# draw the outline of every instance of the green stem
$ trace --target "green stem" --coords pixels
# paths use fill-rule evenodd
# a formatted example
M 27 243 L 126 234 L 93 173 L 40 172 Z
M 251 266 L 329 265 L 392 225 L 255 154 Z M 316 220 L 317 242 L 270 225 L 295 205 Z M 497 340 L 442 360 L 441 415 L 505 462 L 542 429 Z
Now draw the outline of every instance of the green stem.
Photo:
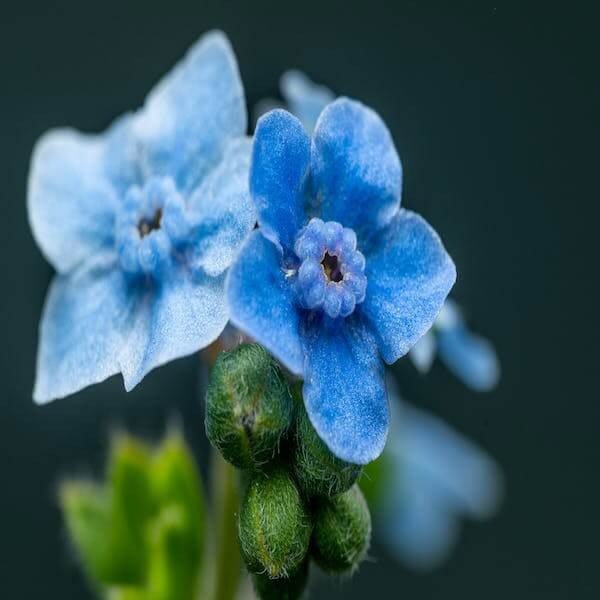
M 234 600 L 238 589 L 242 571 L 240 553 L 238 545 L 237 522 L 237 516 L 239 508 L 239 492 L 237 474 L 234 468 L 222 458 L 220 454 L 213 449 L 212 454 L 213 494 L 213 500 L 212 504 L 214 524 L 214 583 L 212 599 L 217 600 Z

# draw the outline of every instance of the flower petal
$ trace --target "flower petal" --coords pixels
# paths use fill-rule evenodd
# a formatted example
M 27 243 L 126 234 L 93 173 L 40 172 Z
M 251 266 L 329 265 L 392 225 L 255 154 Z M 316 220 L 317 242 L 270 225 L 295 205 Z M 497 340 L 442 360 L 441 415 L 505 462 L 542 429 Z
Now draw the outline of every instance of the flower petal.
M 367 292 L 365 300 L 361 306 L 377 336 L 380 351 L 385 361 L 391 364 L 402 356 L 429 330 L 456 278 L 455 266 L 435 231 L 419 215 L 403 209 L 385 229 L 374 239 L 367 255 Z
M 260 118 L 255 133 L 250 180 L 251 194 L 258 210 L 258 218 L 263 234 L 274 243 L 280 245 L 286 252 L 292 249 L 296 234 L 306 221 L 305 210 L 305 187 L 310 158 L 310 140 L 297 118 L 283 110 L 277 109 Z
M 196 224 L 196 235 L 198 242 L 193 250 L 192 263 L 214 277 L 219 275 L 230 266 L 242 243 L 252 229 L 256 221 L 256 211 L 249 194 L 248 182 L 251 148 L 252 144 L 250 138 L 240 138 L 230 143 L 219 166 L 208 175 L 192 195 L 188 203 L 192 220 Z
M 235 57 L 228 41 L 223 33 L 216 31 L 205 35 L 190 49 L 185 57 L 158 84 L 150 93 L 143 108 L 136 116 L 135 133 L 143 152 L 143 163 L 147 175 L 167 175 L 173 177 L 182 193 L 192 191 L 203 177 L 219 160 L 226 145 L 232 139 L 246 134 L 247 118 L 243 89 Z
M 401 440 L 402 450 L 402 464 L 420 478 L 428 480 L 428 494 L 437 498 L 438 503 L 455 512 L 479 519 L 489 518 L 497 511 L 503 495 L 502 475 L 498 466 L 482 449 L 461 435 L 437 417 L 408 405 L 404 403 L 401 414 L 402 422 Z
M 191 275 L 188 270 L 176 265 L 159 287 L 150 289 L 147 293 L 144 304 L 138 310 L 120 359 L 125 386 L 128 391 L 138 384 L 149 371 L 172 360 L 194 353 L 212 343 L 220 334 L 227 324 L 228 316 L 224 290 L 224 275 L 217 277 Z
M 497 385 L 500 375 L 500 365 L 493 346 L 489 341 L 471 332 L 463 325 L 448 329 L 439 329 L 437 338 L 438 344 L 438 350 L 440 357 L 448 368 L 469 387 L 476 391 L 489 391 Z
M 303 371 L 303 351 L 299 335 L 299 315 L 294 302 L 294 291 L 281 266 L 281 255 L 276 246 L 266 239 L 259 231 L 254 231 L 242 248 L 228 275 L 227 291 L 232 323 L 264 346 L 294 374 L 301 375 Z
M 316 84 L 312 81 L 303 73 L 297 70 L 291 70 L 284 72 L 280 79 L 280 89 L 283 97 L 288 105 L 291 112 L 300 119 L 306 131 L 311 132 L 314 130 L 318 117 L 326 105 L 334 101 L 335 96 L 331 90 L 324 86 Z
M 41 322 L 34 399 L 41 404 L 73 393 L 119 372 L 119 355 L 127 337 L 128 328 L 137 304 L 137 295 L 131 290 L 116 263 L 116 259 L 106 255 L 101 258 L 89 261 L 69 275 L 57 275 L 52 284 L 45 305 Z
M 399 561 L 416 570 L 423 571 L 430 570 L 438 566 L 448 557 L 458 541 L 460 531 L 459 520 L 455 513 L 447 510 L 445 506 L 438 503 L 428 487 L 427 480 L 423 481 L 416 477 L 416 473 L 406 472 L 404 477 L 398 478 L 395 492 L 387 507 L 382 511 L 381 522 L 378 528 L 386 544 Z
M 94 254 L 112 246 L 114 242 L 114 225 L 115 211 L 118 199 L 113 188 L 104 173 L 105 137 L 82 134 L 70 129 L 56 129 L 48 132 L 39 139 L 34 149 L 29 176 L 27 204 L 29 220 L 35 239 L 49 262 L 61 273 L 66 273 Z
M 416 369 L 421 373 L 427 373 L 431 368 L 436 352 L 437 343 L 434 335 L 430 330 L 426 334 L 421 337 L 409 351 L 408 355 Z
M 384 447 L 388 430 L 389 414 L 385 388 L 383 364 L 377 351 L 376 341 L 363 323 L 355 317 L 333 321 L 318 315 L 313 315 L 314 321 L 305 323 L 303 339 L 305 347 L 305 369 L 303 395 L 309 417 L 318 434 L 336 456 L 351 463 L 366 464 L 379 456 Z
M 388 129 L 378 115 L 374 111 L 358 102 L 345 98 L 340 98 L 326 107 L 319 118 L 314 133 L 311 154 L 311 166 L 315 192 L 321 203 L 321 218 L 325 221 L 333 220 L 355 230 L 360 238 L 365 238 L 390 222 L 398 210 L 400 203 L 402 176 L 401 164 Z

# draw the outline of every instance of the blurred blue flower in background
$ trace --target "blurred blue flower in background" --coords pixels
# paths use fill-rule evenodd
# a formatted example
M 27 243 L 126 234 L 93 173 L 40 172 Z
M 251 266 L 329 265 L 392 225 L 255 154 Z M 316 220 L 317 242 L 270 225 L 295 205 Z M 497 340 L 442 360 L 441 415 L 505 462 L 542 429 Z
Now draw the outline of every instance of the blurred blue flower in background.
M 467 327 L 460 309 L 453 300 L 447 299 L 431 330 L 416 343 L 409 352 L 409 356 L 417 369 L 423 373 L 428 372 L 434 360 L 436 353 L 447 367 L 466 385 L 476 391 L 489 391 L 497 385 L 500 375 L 500 367 L 498 358 L 492 344 L 487 340 L 471 332 Z
M 259 228 L 249 238 L 228 273 L 228 293 L 232 323 L 271 351 L 291 372 L 304 378 L 303 397 L 313 426 L 335 455 L 349 462 L 364 464 L 374 459 L 382 452 L 388 430 L 388 413 L 382 359 L 391 364 L 405 353 L 431 326 L 456 278 L 455 267 L 434 230 L 419 216 L 400 207 L 402 168 L 388 129 L 374 111 L 357 102 L 342 97 L 327 106 L 320 115 L 311 141 L 299 120 L 284 110 L 275 110 L 260 118 L 255 134 L 249 187 L 258 211 Z
M 392 417 L 389 441 L 384 454 L 386 468 L 382 490 L 375 515 L 375 527 L 381 539 L 397 558 L 411 568 L 426 570 L 435 567 L 448 557 L 458 540 L 461 518 L 484 520 L 494 515 L 500 506 L 504 494 L 503 478 L 499 468 L 493 459 L 438 418 L 401 401 L 393 385 L 389 386 Z
M 224 291 L 224 276 L 237 248 L 255 223 L 255 210 L 249 198 L 247 183 L 251 145 L 245 136 L 247 121 L 244 93 L 232 49 L 222 32 L 206 34 L 176 67 L 157 84 L 139 111 L 122 116 L 102 135 L 88 135 L 69 129 L 52 130 L 44 135 L 34 148 L 28 186 L 28 208 L 31 227 L 40 248 L 58 272 L 51 286 L 42 316 L 34 399 L 41 403 L 70 394 L 121 371 L 127 390 L 135 386 L 152 368 L 207 346 L 220 334 L 228 320 Z

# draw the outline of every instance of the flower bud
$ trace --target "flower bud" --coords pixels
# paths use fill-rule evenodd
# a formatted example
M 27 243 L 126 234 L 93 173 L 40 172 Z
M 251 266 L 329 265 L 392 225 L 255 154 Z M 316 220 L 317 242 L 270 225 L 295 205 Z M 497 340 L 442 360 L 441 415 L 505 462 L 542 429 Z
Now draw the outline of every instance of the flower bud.
M 292 466 L 295 477 L 302 490 L 309 496 L 334 496 L 348 490 L 355 482 L 361 474 L 361 466 L 343 461 L 334 455 L 320 438 L 311 423 L 304 407 L 299 386 L 294 392 L 296 403 L 296 410 L 295 443 L 292 455 Z
M 241 551 L 249 571 L 253 573 L 263 573 L 271 579 L 291 576 L 296 572 L 306 557 L 310 538 L 311 524 L 300 494 L 295 484 L 285 470 L 278 468 L 266 473 L 256 472 L 249 484 L 241 506 L 239 524 L 239 532 Z
M 244 344 L 219 356 L 213 368 L 206 398 L 206 432 L 210 441 L 222 454 L 225 459 L 238 468 L 247 469 L 255 468 L 269 461 L 277 451 L 280 439 L 290 425 L 293 412 L 293 405 L 287 384 L 278 366 L 263 348 L 256 344 Z
M 309 568 L 309 562 L 307 559 L 294 574 L 290 578 L 271 579 L 267 576 L 263 574 L 254 574 L 252 578 L 254 587 L 256 594 L 260 600 L 299 600 L 303 595 L 307 585 Z
M 371 518 L 365 499 L 357 485 L 354 485 L 350 490 L 333 498 L 323 498 L 319 499 L 314 516 L 314 526 L 311 549 L 312 555 L 315 561 L 324 571 L 337 574 L 354 570 L 365 556 L 370 543 L 371 529 Z

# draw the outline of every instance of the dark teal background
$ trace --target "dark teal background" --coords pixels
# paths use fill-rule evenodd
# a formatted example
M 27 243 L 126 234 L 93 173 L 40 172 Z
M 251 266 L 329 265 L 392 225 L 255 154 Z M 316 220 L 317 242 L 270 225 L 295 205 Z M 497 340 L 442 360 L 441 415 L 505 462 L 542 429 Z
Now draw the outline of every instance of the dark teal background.
M 390 127 L 403 161 L 405 176 L 404 205 L 421 212 L 440 232 L 459 269 L 455 296 L 466 308 L 473 326 L 496 342 L 503 366 L 501 386 L 491 395 L 477 395 L 465 389 L 437 363 L 430 377 L 420 378 L 405 360 L 398 365 L 404 397 L 436 412 L 490 450 L 506 473 L 507 499 L 499 517 L 482 525 L 467 524 L 458 550 L 442 568 L 425 577 L 399 567 L 378 545 L 353 582 L 322 589 L 312 597 L 333 597 L 480 600 L 598 598 L 599 489 L 598 484 L 597 299 L 598 179 L 598 23 L 589 3 L 503 2 L 443 3 L 401 2 L 198 2 L 162 2 L 26 3 L 0 9 L 0 327 L 2 346 L 0 354 L 0 597 L 10 599 L 81 599 L 89 596 L 65 539 L 55 501 L 55 481 L 66 474 L 99 474 L 111 427 L 121 426 L 153 439 L 171 417 L 180 420 L 200 457 L 207 454 L 197 382 L 197 357 L 178 361 L 151 374 L 129 395 L 117 378 L 40 409 L 31 402 L 39 314 L 52 273 L 32 239 L 26 218 L 25 195 L 29 155 L 36 138 L 51 126 L 70 125 L 86 131 L 101 131 L 121 112 L 138 107 L 152 84 L 174 64 L 201 33 L 216 26 L 228 32 L 237 53 L 250 107 L 263 96 L 275 94 L 278 75 L 288 67 L 298 67 L 339 92 L 361 99 L 379 111 Z

